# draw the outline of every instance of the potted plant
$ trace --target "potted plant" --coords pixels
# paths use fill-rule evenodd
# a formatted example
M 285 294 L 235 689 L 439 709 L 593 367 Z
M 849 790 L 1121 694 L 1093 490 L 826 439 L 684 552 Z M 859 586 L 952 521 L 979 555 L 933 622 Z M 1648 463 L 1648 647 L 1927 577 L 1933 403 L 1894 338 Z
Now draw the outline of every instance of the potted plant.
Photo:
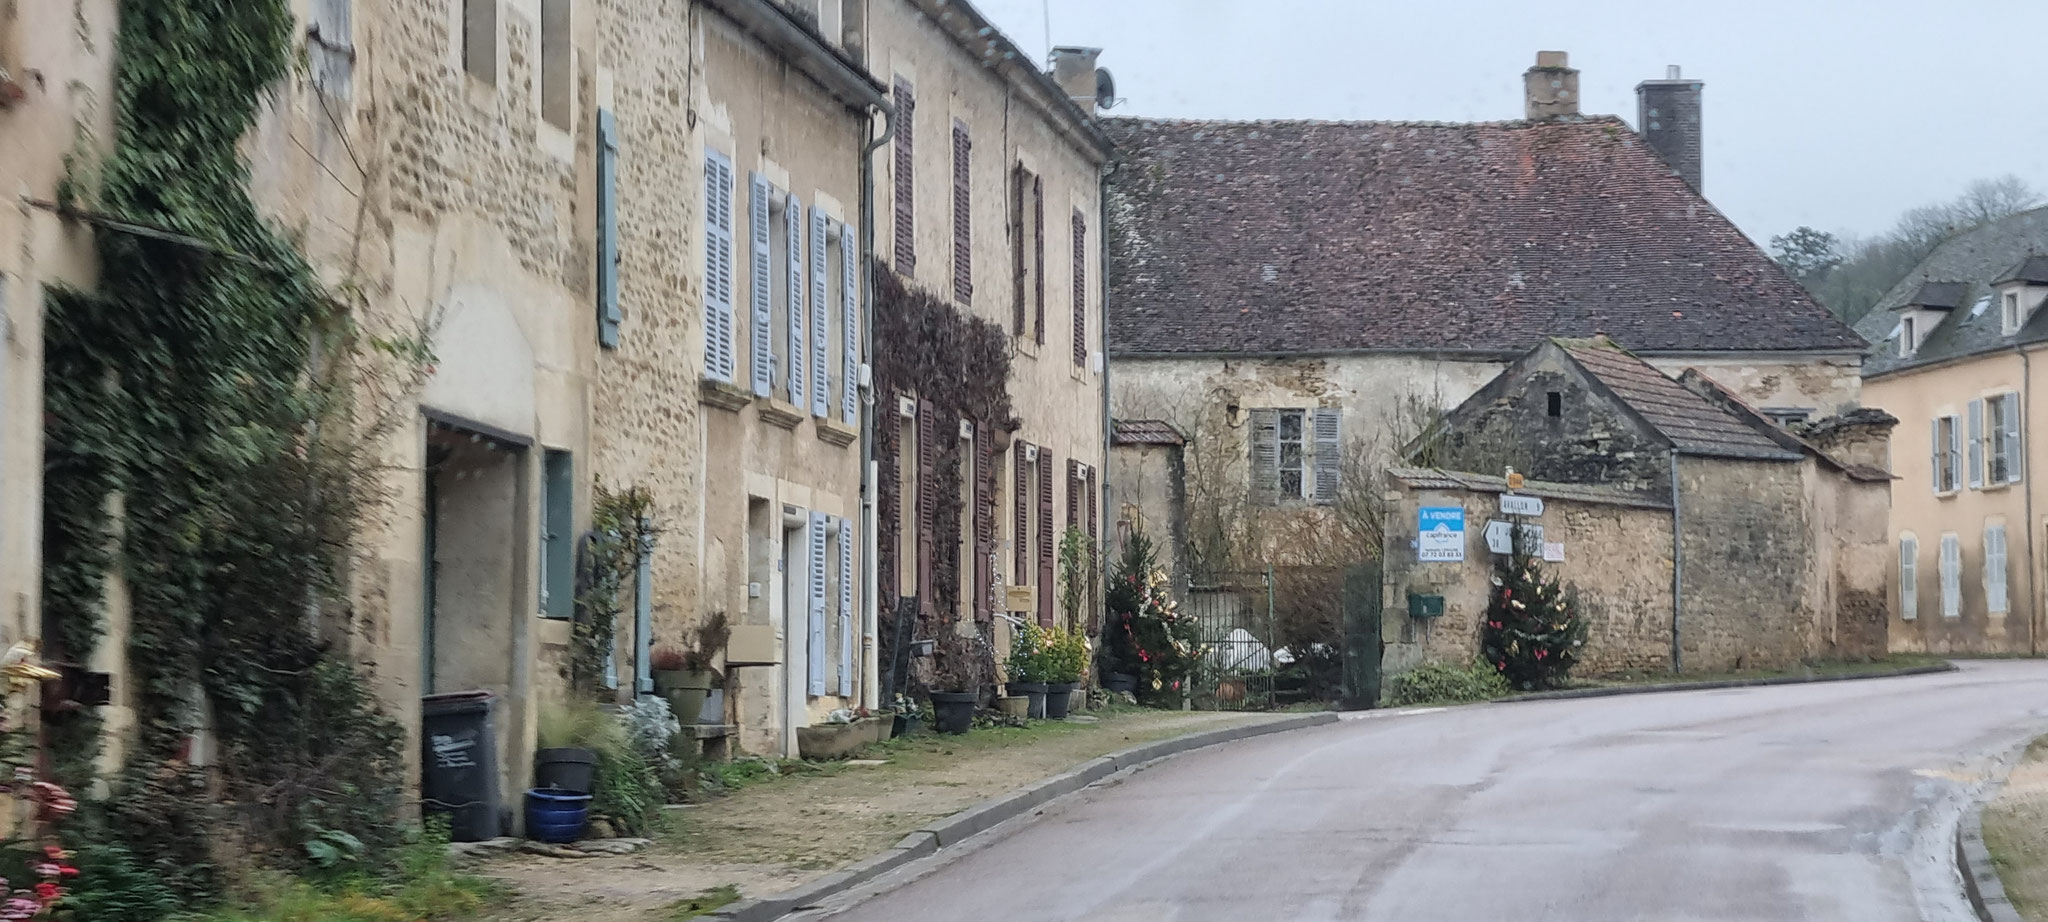
M 1028 718 L 1045 718 L 1047 697 L 1045 644 L 1047 631 L 1029 623 L 1017 624 L 1013 634 L 1011 651 L 1006 664 L 1007 678 L 1006 686 L 1009 695 L 1028 699 Z
M 707 615 L 697 627 L 693 644 L 683 648 L 667 646 L 656 649 L 651 657 L 652 677 L 656 692 L 669 701 L 673 713 L 686 725 L 698 723 L 707 697 L 719 680 L 713 664 L 729 642 L 731 630 L 727 614 L 719 611 Z
M 931 723 L 931 707 L 929 703 L 919 702 L 907 695 L 897 694 L 893 708 L 894 716 L 893 736 L 898 737 L 908 736 L 918 732 L 925 726 Z
M 862 719 L 855 711 L 840 709 L 831 713 L 825 722 L 797 728 L 800 757 L 808 761 L 846 758 L 865 745 L 876 741 L 874 727 L 870 721 Z
M 1047 686 L 1045 716 L 1051 719 L 1065 719 L 1068 714 L 1073 692 L 1078 685 L 1088 660 L 1089 648 L 1087 638 L 1077 631 L 1070 632 L 1055 628 L 1045 632 L 1039 659 L 1041 672 Z
M 993 670 L 993 657 L 986 641 L 978 635 L 970 638 L 948 627 L 936 641 L 932 683 L 929 693 L 935 716 L 934 723 L 939 732 L 953 734 L 963 733 L 970 727 L 980 690 L 990 681 Z

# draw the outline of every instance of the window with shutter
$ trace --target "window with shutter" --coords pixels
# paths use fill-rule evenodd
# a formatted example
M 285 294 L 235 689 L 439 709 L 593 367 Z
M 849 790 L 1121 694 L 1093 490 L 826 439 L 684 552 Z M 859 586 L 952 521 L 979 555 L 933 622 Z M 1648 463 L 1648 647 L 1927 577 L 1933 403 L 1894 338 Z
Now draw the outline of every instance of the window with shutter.
M 1084 215 L 1077 209 L 1073 215 L 1072 224 L 1073 250 L 1072 327 L 1074 364 L 1085 368 L 1088 356 L 1087 323 L 1088 289 L 1086 279 L 1086 223 Z
M 996 459 L 993 447 L 993 439 L 981 437 L 983 431 L 977 427 L 977 437 L 974 441 L 975 458 L 973 491 L 974 495 L 973 523 L 974 587 L 974 613 L 978 621 L 991 621 L 995 610 L 994 598 L 995 508 Z
M 1027 331 L 1029 301 L 1028 293 L 1031 289 L 1030 255 L 1031 249 L 1028 240 L 1030 229 L 1028 194 L 1032 179 L 1030 172 L 1020 163 L 1013 166 L 1011 180 L 1010 222 L 1009 226 L 1013 264 L 1013 334 L 1022 337 Z
M 812 414 L 821 419 L 830 414 L 829 332 L 828 275 L 827 271 L 828 259 L 827 243 L 829 220 L 822 210 L 813 205 L 811 212 L 809 252 L 811 279 L 811 370 L 810 381 Z
M 842 223 L 840 236 L 841 276 L 841 320 L 843 336 L 843 351 L 841 409 L 842 421 L 849 425 L 858 425 L 861 312 L 859 307 L 858 258 L 854 231 Z
M 653 592 L 651 543 L 643 542 L 637 553 L 635 593 L 635 635 L 636 691 L 643 694 L 654 693 L 653 672 L 651 664 L 653 647 L 652 606 Z M 615 673 L 609 683 L 609 687 L 617 688 Z M 651 524 L 643 519 L 643 528 L 651 528 Z M 697 715 L 690 715 L 693 721 Z
M 1946 532 L 1940 537 L 1938 569 L 1941 608 L 1943 617 L 1951 619 L 1960 617 L 1960 547 L 1958 535 Z
M 839 571 L 838 627 L 841 639 L 838 674 L 838 695 L 851 697 L 855 691 L 857 637 L 855 611 L 854 546 L 858 540 L 858 533 L 853 519 L 842 518 L 838 519 Z
M 1030 517 L 1033 478 L 1031 461 L 1027 460 L 1030 444 L 1020 439 L 1015 442 L 1013 465 L 1013 570 L 1010 581 L 1016 585 L 1029 585 L 1032 581 L 1032 537 Z
M 1034 340 L 1036 345 L 1043 345 L 1046 341 L 1045 266 L 1045 228 L 1043 183 L 1041 177 L 1034 177 L 1031 190 L 1032 206 L 1033 288 Z
M 788 198 L 785 214 L 787 277 L 786 318 L 788 362 L 787 384 L 790 403 L 799 408 L 808 405 L 807 384 L 808 379 L 806 316 L 804 209 L 797 195 L 791 194 Z
M 309 47 L 313 85 L 319 90 L 335 98 L 347 98 L 350 93 L 355 52 L 353 44 L 352 19 L 352 0 L 314 0 L 310 14 Z
M 622 319 L 618 279 L 620 250 L 617 239 L 617 200 L 616 196 L 619 144 L 613 113 L 608 109 L 600 109 L 598 115 L 597 177 L 598 181 L 598 327 L 601 347 L 612 348 L 618 347 Z
M 1275 505 L 1280 499 L 1278 445 L 1279 411 L 1270 409 L 1255 409 L 1250 411 L 1251 419 L 1250 451 L 1251 495 L 1253 503 L 1264 505 Z
M 1066 488 L 1066 503 L 1067 509 L 1066 528 L 1075 528 L 1079 526 L 1079 514 L 1080 510 L 1081 464 L 1078 459 L 1069 459 L 1067 467 Z
M 1054 534 L 1054 459 L 1050 452 L 1041 447 L 1037 461 L 1038 487 L 1038 522 L 1037 537 L 1039 622 L 1043 626 L 1051 627 L 1054 622 L 1054 596 L 1055 592 L 1054 561 L 1056 542 Z
M 808 695 L 821 696 L 827 693 L 825 673 L 827 650 L 825 633 L 827 524 L 828 518 L 824 513 L 810 512 L 808 534 L 809 558 L 807 580 L 809 591 L 807 661 Z
M 1992 613 L 2004 613 L 2008 611 L 2006 534 L 2004 525 L 2000 523 L 1985 525 L 1983 540 L 1983 576 L 1987 610 Z
M 1917 538 L 1911 534 L 1901 536 L 1899 544 L 1899 560 L 1900 610 L 1902 620 L 1914 620 L 1917 616 Z
M 1312 425 L 1314 442 L 1313 455 L 1314 483 L 1314 502 L 1326 505 L 1335 503 L 1341 484 L 1342 462 L 1340 408 L 1319 408 L 1313 411 Z
M 916 547 L 917 587 L 920 612 L 928 616 L 937 614 L 936 601 L 933 596 L 937 492 L 939 485 L 934 474 L 936 463 L 936 413 L 930 401 L 919 400 L 917 410 L 917 496 Z
M 1984 407 L 1982 400 L 1972 400 L 1967 405 L 1966 420 L 1968 432 L 1966 444 L 1968 485 L 1972 488 L 1980 488 L 1983 484 L 1983 459 L 1984 437 L 1983 427 Z
M 897 76 L 893 89 L 896 114 L 894 129 L 894 160 L 892 172 L 893 240 L 895 270 L 902 275 L 909 278 L 915 270 L 914 223 L 914 169 L 913 141 L 915 136 L 914 99 L 911 83 Z
M 970 160 L 971 143 L 965 122 L 955 118 L 953 128 L 953 287 L 955 300 L 963 304 L 972 303 L 972 254 Z
M 1276 450 L 1278 470 L 1278 494 L 1281 501 L 1294 501 L 1304 498 L 1307 484 L 1307 464 L 1306 413 L 1301 410 L 1279 410 L 1278 415 L 1278 427 L 1276 435 Z
M 573 616 L 574 594 L 574 554 L 575 532 L 573 521 L 573 457 L 570 452 L 548 449 L 543 454 L 542 512 L 540 571 L 540 611 L 547 618 L 567 619 Z
M 1986 485 L 1999 485 L 2015 482 L 2020 479 L 2019 405 L 2017 392 L 2008 392 L 1987 398 L 1984 402 Z
M 1087 468 L 1085 487 L 1087 499 L 1087 513 L 1086 532 L 1091 553 L 1088 572 L 1089 590 L 1087 594 L 1089 615 L 1085 627 L 1087 633 L 1092 636 L 1099 635 L 1100 622 L 1099 583 L 1100 563 L 1091 556 L 1098 553 L 1098 502 L 1099 488 L 1096 468 L 1092 465 Z
M 734 170 L 731 160 L 720 152 L 707 150 L 705 157 L 705 235 L 706 259 L 704 288 L 705 302 L 705 376 L 733 384 L 736 375 L 734 344 L 734 237 L 733 224 Z
M 750 174 L 750 300 L 751 306 L 750 355 L 752 390 L 756 396 L 770 396 L 773 379 L 771 268 L 771 187 L 765 176 L 756 172 Z

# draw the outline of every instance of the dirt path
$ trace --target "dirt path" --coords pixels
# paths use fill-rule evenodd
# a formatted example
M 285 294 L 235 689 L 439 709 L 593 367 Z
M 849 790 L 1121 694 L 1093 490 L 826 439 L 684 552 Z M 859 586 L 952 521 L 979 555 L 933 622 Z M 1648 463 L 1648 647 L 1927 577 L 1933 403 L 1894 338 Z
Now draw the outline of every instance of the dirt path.
M 746 896 L 764 895 L 809 880 L 881 850 L 928 821 L 1059 772 L 1088 759 L 1144 742 L 1240 723 L 1271 719 L 1271 715 L 1205 712 L 1128 711 L 1104 714 L 1095 722 L 1040 722 L 1030 727 L 977 730 L 961 737 L 922 736 L 886 743 L 862 755 L 888 761 L 877 766 L 834 765 L 757 784 L 707 804 L 670 808 L 670 829 L 648 852 L 624 857 L 571 860 L 518 856 L 481 865 L 477 872 L 504 882 L 517 895 L 510 907 L 491 917 L 502 922 L 571 918 L 593 922 L 665 922 L 671 906 L 702 891 L 729 883 Z
M 2019 913 L 2031 922 L 2048 922 L 2048 736 L 2033 742 L 1998 794 L 1987 804 L 1983 814 L 1983 835 L 2006 893 Z

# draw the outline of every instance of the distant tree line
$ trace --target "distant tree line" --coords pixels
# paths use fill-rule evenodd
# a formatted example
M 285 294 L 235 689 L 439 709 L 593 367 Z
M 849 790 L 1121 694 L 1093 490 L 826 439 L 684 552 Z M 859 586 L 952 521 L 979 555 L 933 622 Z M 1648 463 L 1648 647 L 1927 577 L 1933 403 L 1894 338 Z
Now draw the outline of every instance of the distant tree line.
M 1890 231 L 1867 237 L 1840 236 L 1804 225 L 1769 240 L 1773 258 L 1820 302 L 1845 322 L 1855 323 L 1942 241 L 1953 235 L 2042 204 L 2044 196 L 2016 175 L 1973 181 L 1962 194 L 1949 201 L 1915 207 L 1905 212 Z

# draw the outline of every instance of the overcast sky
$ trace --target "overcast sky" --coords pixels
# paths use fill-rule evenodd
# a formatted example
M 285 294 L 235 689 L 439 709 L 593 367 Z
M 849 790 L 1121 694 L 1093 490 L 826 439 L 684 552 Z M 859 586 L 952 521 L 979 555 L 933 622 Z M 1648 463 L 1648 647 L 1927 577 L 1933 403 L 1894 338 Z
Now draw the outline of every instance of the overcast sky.
M 1855 233 L 1882 232 L 1905 208 L 1951 197 L 1972 179 L 2011 173 L 2048 190 L 2048 58 L 2035 39 L 2048 33 L 2048 0 L 1289 0 L 974 0 L 978 7 L 1033 56 L 1047 50 L 1046 13 L 1053 43 L 1100 46 L 1125 103 L 1112 114 L 1196 118 L 1291 118 L 1465 121 L 1521 118 L 1520 77 L 1539 49 L 1566 50 L 1581 74 L 1585 111 L 1636 119 L 1635 85 L 1675 64 L 1704 83 L 1704 183 L 1706 195 L 1758 242 L 1802 224 Z

